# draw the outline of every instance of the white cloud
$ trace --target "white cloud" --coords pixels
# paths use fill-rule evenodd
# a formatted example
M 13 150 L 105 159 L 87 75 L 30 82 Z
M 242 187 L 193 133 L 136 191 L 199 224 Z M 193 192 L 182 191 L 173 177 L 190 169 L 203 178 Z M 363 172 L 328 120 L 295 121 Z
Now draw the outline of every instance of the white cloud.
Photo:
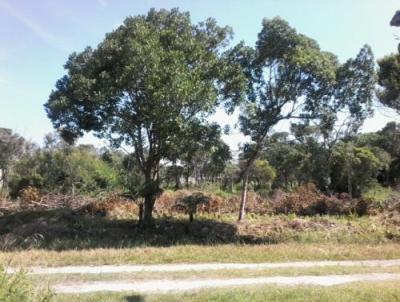
M 7 13 L 12 16 L 28 28 L 37 36 L 51 46 L 57 49 L 64 51 L 66 50 L 65 43 L 56 36 L 48 31 L 35 21 L 31 19 L 16 9 L 4 0 L 0 0 L 0 9 L 4 10 Z

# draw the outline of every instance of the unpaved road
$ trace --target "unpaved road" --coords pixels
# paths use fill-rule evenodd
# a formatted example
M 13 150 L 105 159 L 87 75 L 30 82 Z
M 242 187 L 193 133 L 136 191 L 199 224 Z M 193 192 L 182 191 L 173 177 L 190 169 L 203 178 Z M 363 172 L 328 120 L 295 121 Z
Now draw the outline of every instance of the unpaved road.
M 279 285 L 283 286 L 310 285 L 329 286 L 360 281 L 379 281 L 400 280 L 400 274 L 380 273 L 374 273 L 372 274 L 336 275 L 319 276 L 273 277 L 244 278 L 226 279 L 190 280 L 154 280 L 135 282 L 118 281 L 108 282 L 99 281 L 95 282 L 77 283 L 63 284 L 53 286 L 53 290 L 57 293 L 85 293 L 103 291 L 112 291 L 116 292 L 131 291 L 142 293 L 153 293 L 158 292 L 160 293 L 174 291 L 185 291 L 196 290 L 204 288 L 214 288 L 234 286 L 257 285 Z
M 353 267 L 383 267 L 400 266 L 400 259 L 394 260 L 375 260 L 353 261 L 317 261 L 295 262 L 271 263 L 214 263 L 192 264 L 168 264 L 146 265 L 114 265 L 92 266 L 77 266 L 55 267 L 29 267 L 24 269 L 27 273 L 35 275 L 68 274 L 93 274 L 116 273 L 156 272 L 174 272 L 197 271 L 219 270 L 260 269 L 291 268 L 301 268 L 324 267 L 334 266 Z M 18 269 L 12 268 L 8 268 L 7 273 L 14 273 Z
M 66 282 L 51 286 L 56 293 L 85 293 L 101 291 L 112 291 L 116 292 L 129 291 L 141 293 L 147 293 L 177 291 L 187 291 L 205 288 L 214 288 L 234 286 L 257 285 L 278 285 L 283 286 L 312 285 L 329 286 L 360 281 L 377 281 L 400 280 L 400 273 L 368 273 L 364 274 L 310 276 L 284 276 L 220 279 L 196 279 L 174 280 L 165 279 L 161 280 L 142 280 L 134 281 L 128 280 L 82 282 Z M 195 271 L 252 269 L 250 270 L 265 269 L 289 268 L 336 267 L 389 267 L 400 266 L 400 259 L 394 260 L 375 260 L 353 261 L 317 261 L 272 263 L 214 263 L 192 264 L 167 264 L 145 265 L 119 265 L 85 266 L 47 267 L 33 267 L 25 268 L 26 272 L 33 275 L 76 274 L 95 274 L 153 272 L 186 272 Z M 8 268 L 7 273 L 13 273 L 18 270 L 14 268 Z

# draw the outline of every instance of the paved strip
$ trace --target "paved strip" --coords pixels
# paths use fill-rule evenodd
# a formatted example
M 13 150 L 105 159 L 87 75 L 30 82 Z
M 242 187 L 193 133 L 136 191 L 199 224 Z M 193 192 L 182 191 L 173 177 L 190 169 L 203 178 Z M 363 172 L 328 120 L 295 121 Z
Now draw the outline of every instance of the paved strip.
M 205 288 L 216 288 L 236 286 L 259 285 L 276 285 L 285 286 L 308 285 L 330 286 L 354 282 L 365 281 L 381 281 L 400 280 L 400 274 L 377 273 L 371 274 L 338 275 L 316 276 L 307 276 L 285 277 L 280 276 L 274 277 L 243 278 L 227 279 L 188 280 L 178 281 L 180 280 L 155 280 L 136 282 L 117 281 L 111 282 L 106 282 L 102 281 L 94 282 L 62 284 L 53 286 L 53 290 L 57 293 L 73 293 L 77 294 L 103 291 L 122 292 L 129 291 L 141 293 L 159 293 L 175 291 L 190 291 Z
M 394 260 L 374 260 L 352 261 L 318 261 L 296 262 L 272 263 L 214 263 L 192 264 L 171 264 L 149 265 L 114 265 L 92 266 L 76 266 L 54 267 L 29 267 L 24 269 L 28 274 L 37 275 L 66 274 L 94 274 L 117 273 L 155 272 L 174 272 L 197 271 L 219 270 L 262 269 L 287 268 L 301 268 L 324 267 L 336 266 L 357 267 L 383 267 L 400 266 L 400 259 Z M 7 273 L 14 273 L 20 269 L 8 268 Z

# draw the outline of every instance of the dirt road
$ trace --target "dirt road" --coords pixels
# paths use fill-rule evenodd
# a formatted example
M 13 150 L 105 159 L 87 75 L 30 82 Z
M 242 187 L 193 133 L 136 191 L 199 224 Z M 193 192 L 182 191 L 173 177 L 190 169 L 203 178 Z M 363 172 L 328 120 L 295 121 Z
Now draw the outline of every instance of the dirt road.
M 36 275 L 67 274 L 93 274 L 116 273 L 156 272 L 174 272 L 197 271 L 222 270 L 259 269 L 294 268 L 301 268 L 324 267 L 334 266 L 351 267 L 383 267 L 400 266 L 400 259 L 394 260 L 375 260 L 353 261 L 316 261 L 294 262 L 272 263 L 214 263 L 192 264 L 167 264 L 145 265 L 114 265 L 92 266 L 76 266 L 54 267 L 33 267 L 23 268 L 30 274 Z M 18 269 L 8 267 L 7 272 L 12 273 Z
M 361 281 L 379 281 L 400 280 L 400 274 L 378 273 L 370 274 L 338 275 L 316 276 L 307 276 L 285 277 L 280 276 L 272 277 L 245 278 L 223 279 L 187 280 L 153 280 L 134 282 L 118 281 L 106 282 L 102 281 L 92 282 L 62 284 L 53 286 L 53 290 L 57 293 L 85 293 L 103 291 L 111 291 L 116 292 L 131 291 L 141 293 L 161 293 L 173 291 L 191 291 L 206 288 L 217 288 L 234 286 L 267 285 L 293 286 L 298 285 L 310 285 L 329 286 Z
M 62 275 L 75 274 L 107 274 L 153 272 L 155 277 L 142 280 L 135 280 L 134 276 L 129 280 L 64 282 L 51 286 L 56 293 L 84 293 L 102 291 L 131 291 L 141 293 L 147 293 L 177 291 L 187 291 L 205 288 L 216 288 L 233 286 L 264 285 L 270 284 L 283 286 L 310 285 L 329 286 L 360 281 L 373 281 L 400 280 L 400 273 L 371 273 L 340 275 L 327 275 L 273 276 L 267 277 L 198 279 L 194 278 L 180 279 L 157 279 L 157 272 L 184 272 L 230 270 L 263 270 L 283 268 L 343 267 L 375 267 L 379 268 L 400 266 L 400 259 L 394 260 L 335 261 L 316 261 L 272 263 L 213 263 L 191 264 L 167 264 L 145 265 L 119 265 L 85 266 L 45 267 L 31 267 L 23 269 L 29 274 L 42 276 L 58 274 Z M 8 268 L 6 272 L 11 273 L 17 272 L 17 268 Z

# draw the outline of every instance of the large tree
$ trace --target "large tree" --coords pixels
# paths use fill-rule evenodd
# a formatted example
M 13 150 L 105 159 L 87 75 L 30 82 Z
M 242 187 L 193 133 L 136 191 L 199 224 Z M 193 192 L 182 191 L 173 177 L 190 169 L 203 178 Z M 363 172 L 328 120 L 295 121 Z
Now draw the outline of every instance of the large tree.
M 378 95 L 379 99 L 383 105 L 387 106 L 395 110 L 400 113 L 400 54 L 399 53 L 395 54 L 387 55 L 378 61 L 379 68 L 378 73 L 378 82 L 380 86 L 378 90 Z M 400 13 L 398 10 L 393 17 L 390 23 L 391 26 L 400 26 Z M 400 43 L 398 49 L 400 53 L 400 51 Z
M 296 32 L 287 22 L 279 18 L 264 20 L 255 48 L 238 45 L 229 58 L 234 62 L 240 62 L 243 68 L 243 72 L 247 77 L 247 99 L 242 105 L 239 121 L 241 131 L 246 135 L 250 136 L 252 145 L 242 172 L 243 185 L 239 217 L 239 221 L 244 218 L 249 174 L 250 168 L 264 146 L 267 136 L 276 124 L 283 120 L 304 120 L 317 119 L 329 125 L 336 121 L 335 111 L 345 108 L 354 116 L 358 116 L 358 110 L 371 101 L 373 84 L 373 58 L 369 47 L 364 47 L 358 56 L 363 64 L 357 64 L 352 60 L 340 67 L 336 57 L 330 53 L 321 51 L 316 41 Z
M 384 57 L 378 61 L 379 68 L 378 73 L 378 82 L 380 86 L 378 90 L 378 96 L 381 103 L 388 107 L 393 109 L 400 113 L 400 54 L 393 54 Z
M 0 128 L 0 190 L 4 186 L 7 190 L 8 184 L 8 180 L 9 172 L 12 162 L 20 156 L 21 156 L 24 151 L 25 147 L 27 146 L 25 141 L 22 137 L 15 133 L 13 133 L 11 129 L 4 128 Z
M 347 191 L 351 197 L 359 197 L 376 179 L 381 169 L 385 169 L 389 165 L 390 157 L 383 154 L 386 153 L 382 150 L 380 156 L 375 155 L 373 151 L 367 147 L 356 147 L 350 142 L 340 142 L 334 147 L 332 161 L 333 168 L 332 171 L 332 185 L 337 193 Z
M 234 89 L 240 82 L 240 76 L 235 78 L 234 65 L 226 63 L 222 54 L 232 34 L 229 27 L 219 27 L 212 18 L 195 25 L 191 24 L 189 13 L 181 13 L 177 9 L 157 11 L 153 9 L 146 15 L 128 17 L 120 27 L 106 35 L 105 39 L 94 49 L 89 47 L 80 53 L 73 53 L 65 65 L 68 74 L 58 81 L 45 106 L 54 127 L 60 130 L 66 139 L 80 136 L 86 131 L 93 131 L 97 136 L 107 138 L 115 145 L 125 144 L 133 147 L 137 165 L 145 178 L 142 193 L 144 200 L 144 224 L 152 224 L 152 212 L 157 195 L 160 191 L 159 168 L 161 160 L 169 156 L 173 147 L 180 143 L 187 125 L 194 122 L 201 124 L 207 116 L 224 97 L 235 98 L 240 89 Z M 230 79 L 229 84 L 224 80 Z

